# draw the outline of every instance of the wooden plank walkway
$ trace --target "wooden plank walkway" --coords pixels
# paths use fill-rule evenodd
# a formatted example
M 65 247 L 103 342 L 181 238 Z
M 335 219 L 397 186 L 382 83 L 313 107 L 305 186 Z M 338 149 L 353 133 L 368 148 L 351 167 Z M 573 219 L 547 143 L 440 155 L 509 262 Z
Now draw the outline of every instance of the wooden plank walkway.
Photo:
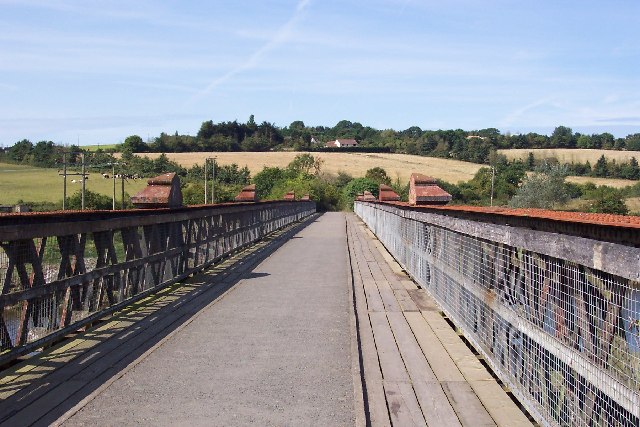
M 447 322 L 428 293 L 415 285 L 375 237 L 355 215 L 348 215 L 347 224 L 348 243 L 352 269 L 367 415 L 372 426 L 497 426 L 532 426 L 531 421 L 512 400 Z

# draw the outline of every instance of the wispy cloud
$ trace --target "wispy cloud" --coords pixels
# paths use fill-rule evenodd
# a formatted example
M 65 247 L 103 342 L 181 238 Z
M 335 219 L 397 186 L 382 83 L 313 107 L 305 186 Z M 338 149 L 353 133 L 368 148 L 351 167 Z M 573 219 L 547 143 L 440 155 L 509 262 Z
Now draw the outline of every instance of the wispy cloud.
M 515 124 L 519 124 L 528 114 L 530 112 L 546 105 L 555 107 L 559 107 L 554 101 L 554 97 L 547 97 L 535 101 L 525 105 L 512 111 L 506 116 L 499 121 L 499 125 L 507 127 Z
M 208 95 L 218 87 L 238 74 L 242 72 L 256 67 L 268 52 L 285 43 L 291 38 L 294 29 L 299 20 L 303 17 L 306 10 L 311 2 L 311 0 L 300 0 L 296 6 L 294 13 L 290 19 L 282 26 L 276 32 L 261 48 L 256 51 L 244 62 L 214 80 L 206 87 L 189 100 L 189 104 L 197 101 Z

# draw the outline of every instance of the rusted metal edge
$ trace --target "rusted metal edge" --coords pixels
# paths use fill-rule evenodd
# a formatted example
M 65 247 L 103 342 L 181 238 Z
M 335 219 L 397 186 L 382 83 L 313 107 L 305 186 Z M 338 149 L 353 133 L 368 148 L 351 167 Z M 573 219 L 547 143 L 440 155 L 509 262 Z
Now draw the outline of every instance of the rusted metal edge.
M 546 217 L 539 212 L 529 215 L 525 209 L 519 214 L 514 213 L 515 209 L 503 212 L 486 208 L 481 211 L 475 207 L 453 206 L 412 206 L 403 202 L 371 202 L 372 204 L 383 205 L 400 209 L 405 211 L 424 212 L 473 221 L 518 227 L 547 232 L 564 234 L 615 243 L 630 246 L 640 247 L 640 224 L 635 224 L 620 222 L 591 221 L 587 219 L 554 217 L 550 215 Z
M 150 225 L 162 223 L 175 222 L 218 215 L 259 210 L 263 211 L 265 206 L 270 205 L 274 207 L 283 206 L 292 206 L 291 202 L 275 201 L 247 203 L 238 203 L 219 205 L 207 205 L 183 208 L 116 211 L 95 211 L 42 213 L 42 215 L 18 214 L 0 215 L 0 240 L 4 241 L 26 239 L 39 237 L 75 234 L 88 231 L 96 232 L 128 227 Z M 295 203 L 314 205 L 316 203 L 307 201 L 299 202 Z

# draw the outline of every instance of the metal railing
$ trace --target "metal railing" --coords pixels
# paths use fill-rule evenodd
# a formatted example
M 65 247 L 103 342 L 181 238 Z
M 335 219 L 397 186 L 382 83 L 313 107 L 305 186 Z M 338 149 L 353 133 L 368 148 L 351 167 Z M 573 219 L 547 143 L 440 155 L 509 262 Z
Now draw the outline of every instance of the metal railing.
M 0 278 L 2 285 L 0 296 L 0 364 L 39 347 L 104 315 L 201 270 L 237 250 L 253 243 L 274 231 L 316 212 L 315 202 L 264 202 L 252 204 L 217 205 L 172 209 L 78 212 L 0 215 Z
M 418 284 L 429 291 L 444 311 L 534 417 L 543 425 L 590 426 L 638 426 L 640 421 L 640 285 L 638 281 L 640 253 L 638 246 L 619 242 L 637 239 L 637 231 L 597 230 L 593 235 L 612 235 L 612 240 L 590 238 L 589 233 L 552 232 L 550 225 L 525 227 L 489 218 L 477 219 L 470 215 L 455 215 L 450 211 L 442 211 L 387 204 L 356 202 L 354 210 Z M 572 225 L 567 223 L 556 226 L 561 230 Z

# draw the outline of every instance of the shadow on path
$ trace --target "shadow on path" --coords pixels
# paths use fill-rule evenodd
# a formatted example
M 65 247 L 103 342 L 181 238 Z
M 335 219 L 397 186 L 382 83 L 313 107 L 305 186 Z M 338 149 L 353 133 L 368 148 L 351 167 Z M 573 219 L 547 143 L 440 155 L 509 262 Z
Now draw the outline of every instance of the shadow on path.
M 263 277 L 268 273 L 254 273 L 253 269 L 282 246 L 297 233 L 318 219 L 319 215 L 314 215 L 302 222 L 276 233 L 241 252 L 181 283 L 169 287 L 107 318 L 103 324 L 85 333 L 79 334 L 72 341 L 64 342 L 21 364 L 4 373 L 0 385 L 0 425 L 49 425 L 64 415 L 78 409 L 95 396 L 96 392 L 120 377 L 148 353 L 152 352 L 171 336 L 192 321 L 204 308 L 220 299 L 242 279 Z

